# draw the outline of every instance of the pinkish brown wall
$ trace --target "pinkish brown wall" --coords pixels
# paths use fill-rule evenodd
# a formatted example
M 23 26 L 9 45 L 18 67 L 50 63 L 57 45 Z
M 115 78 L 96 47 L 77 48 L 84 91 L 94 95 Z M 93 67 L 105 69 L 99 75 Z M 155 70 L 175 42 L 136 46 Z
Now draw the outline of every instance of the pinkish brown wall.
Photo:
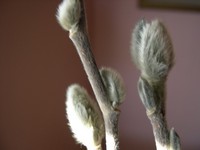
M 60 1 L 56 0 L 52 1 L 42 0 L 25 0 L 11 1 L 1 0 L 0 3 L 0 150 L 79 150 L 80 146 L 76 145 L 70 134 L 65 117 L 65 91 L 68 85 L 75 82 L 79 83 L 87 88 L 91 91 L 87 79 L 75 50 L 72 44 L 68 38 L 68 33 L 64 32 L 57 23 L 55 17 L 56 8 Z M 139 73 L 131 61 L 129 53 L 130 37 L 132 29 L 137 21 L 144 17 L 149 20 L 155 18 L 161 19 L 167 25 L 173 41 L 176 57 L 176 64 L 170 75 L 168 82 L 168 88 L 167 115 L 169 127 L 175 127 L 182 140 L 182 145 L 183 149 L 200 150 L 199 138 L 200 140 L 200 121 L 199 117 L 200 111 L 200 91 L 198 86 L 200 82 L 199 78 L 200 74 L 200 45 L 200 12 L 138 9 L 136 1 L 132 0 L 117 0 L 113 1 L 103 0 L 86 0 L 88 9 L 89 29 L 93 50 L 99 66 L 109 66 L 119 71 L 125 82 L 127 94 L 126 99 L 121 108 L 120 125 L 120 146 L 122 150 L 127 150 L 140 149 L 144 150 L 155 149 L 151 127 L 149 121 L 145 115 L 145 111 L 139 99 L 136 86 Z

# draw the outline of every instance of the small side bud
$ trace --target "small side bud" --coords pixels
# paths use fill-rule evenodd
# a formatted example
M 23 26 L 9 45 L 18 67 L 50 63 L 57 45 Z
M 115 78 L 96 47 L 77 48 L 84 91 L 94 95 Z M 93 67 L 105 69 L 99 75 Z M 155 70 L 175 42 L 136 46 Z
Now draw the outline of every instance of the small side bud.
M 82 87 L 76 84 L 70 85 L 67 91 L 66 110 L 67 116 L 72 133 L 77 142 L 82 144 L 86 146 L 88 148 L 94 149 L 94 147 L 97 147 L 101 145 L 102 140 L 104 136 L 104 130 L 105 132 L 103 118 L 100 111 L 99 107 L 93 101 L 88 94 L 86 90 Z
M 59 23 L 63 28 L 64 29 L 68 31 L 73 30 L 73 31 L 76 30 L 78 24 L 81 16 L 81 7 L 80 0 L 63 0 L 61 4 L 59 5 L 58 9 L 57 14 L 56 16 Z
M 180 150 L 181 148 L 180 143 L 180 139 L 178 135 L 174 129 L 173 127 L 170 131 L 170 150 Z
M 150 23 L 145 22 L 147 21 L 141 20 L 136 26 L 134 31 L 133 31 L 131 44 L 131 51 L 132 57 L 135 63 L 140 70 L 144 78 L 148 78 L 149 80 L 156 81 L 165 80 L 169 72 L 173 65 L 174 59 L 173 49 L 171 41 L 166 29 L 162 23 L 160 21 L 156 20 L 155 20 Z
M 144 78 L 142 77 L 140 77 L 138 83 L 138 90 L 140 98 L 142 102 L 146 109 L 147 113 L 147 115 L 150 115 L 154 113 L 158 113 L 162 112 L 164 116 L 165 112 L 165 84 L 162 82 L 158 82 L 157 84 L 153 84 Z
M 146 109 L 147 114 L 150 115 L 154 113 L 156 111 L 157 105 L 155 99 L 156 101 L 155 95 L 154 88 L 144 79 L 140 77 L 138 83 L 138 90 L 140 98 L 142 102 Z
M 107 93 L 109 99 L 112 106 L 117 109 L 122 102 L 123 102 L 125 95 L 125 90 L 123 82 L 121 77 L 117 72 L 112 69 L 108 68 L 101 68 L 100 71 L 101 76 L 106 89 L 106 93 Z

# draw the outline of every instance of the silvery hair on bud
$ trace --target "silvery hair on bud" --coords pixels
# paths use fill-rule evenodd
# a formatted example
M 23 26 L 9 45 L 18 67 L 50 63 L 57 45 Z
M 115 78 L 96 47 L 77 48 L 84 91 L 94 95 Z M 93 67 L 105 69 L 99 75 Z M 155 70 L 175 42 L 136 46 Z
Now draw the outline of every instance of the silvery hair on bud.
M 108 68 L 101 68 L 100 71 L 101 76 L 106 89 L 107 94 L 110 102 L 111 104 L 114 108 L 118 108 L 121 103 L 123 102 L 125 95 L 125 91 L 123 82 L 121 77 L 117 72 L 112 69 Z
M 104 136 L 104 125 L 103 118 L 101 114 L 100 110 L 96 103 L 93 102 L 93 101 L 88 94 L 86 90 L 82 87 L 76 84 L 70 85 L 67 91 L 66 110 L 70 128 L 74 135 L 73 135 L 76 140 L 80 143 L 84 145 L 88 148 L 96 147 L 101 145 L 101 142 Z
M 170 150 L 181 150 L 181 146 L 180 139 L 178 135 L 174 129 L 173 127 L 170 131 Z
M 81 7 L 80 0 L 63 0 L 61 4 L 59 5 L 57 13 L 57 19 L 59 23 L 64 29 L 68 31 L 72 30 L 76 28 L 81 16 Z
M 148 24 L 145 20 L 141 20 L 143 21 L 138 22 L 134 30 L 132 35 L 131 50 L 132 57 L 136 65 L 140 70 L 144 78 L 147 78 L 153 81 L 158 81 L 162 80 L 166 78 L 169 71 L 173 65 L 173 61 L 174 57 L 172 44 L 169 36 L 166 29 L 163 24 L 159 21 L 155 20 Z

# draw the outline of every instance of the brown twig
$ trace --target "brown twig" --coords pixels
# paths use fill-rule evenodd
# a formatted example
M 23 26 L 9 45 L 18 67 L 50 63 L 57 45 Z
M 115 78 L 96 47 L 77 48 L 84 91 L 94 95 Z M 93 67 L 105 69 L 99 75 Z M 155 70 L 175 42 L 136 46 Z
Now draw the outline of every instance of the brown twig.
M 83 0 L 68 0 L 72 2 L 67 2 L 70 3 L 74 3 L 74 5 L 69 8 L 66 8 L 71 12 L 66 12 L 67 15 L 62 16 L 61 15 L 60 17 L 59 12 L 61 12 L 60 14 L 63 14 L 62 10 L 58 10 L 58 19 L 62 27 L 70 32 L 70 38 L 74 44 L 79 55 L 92 88 L 98 103 L 102 112 L 105 125 L 106 135 L 106 146 L 108 150 L 117 150 L 119 149 L 118 142 L 119 144 L 118 133 L 118 125 L 119 111 L 114 108 L 109 101 L 109 100 L 108 96 L 106 92 L 106 88 L 103 83 L 102 79 L 95 61 L 94 57 L 92 53 L 90 44 L 86 28 L 86 21 Z

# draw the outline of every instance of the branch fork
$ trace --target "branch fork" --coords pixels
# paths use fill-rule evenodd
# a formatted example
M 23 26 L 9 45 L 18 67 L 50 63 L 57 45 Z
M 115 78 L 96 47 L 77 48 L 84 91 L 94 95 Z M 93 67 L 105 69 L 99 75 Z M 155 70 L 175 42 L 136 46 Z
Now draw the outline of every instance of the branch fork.
M 84 7 L 83 0 L 64 0 L 60 5 L 58 9 L 57 19 L 60 24 L 65 30 L 69 31 L 70 35 L 69 36 L 75 46 L 81 60 L 84 68 L 89 80 L 96 98 L 99 107 L 95 107 L 95 111 L 100 111 L 103 119 L 102 125 L 105 126 L 106 146 L 108 150 L 119 150 L 118 127 L 118 123 L 119 113 L 118 108 L 122 101 L 124 97 L 124 91 L 123 84 L 120 77 L 118 73 L 111 69 L 103 68 L 99 71 L 92 53 L 90 44 L 87 33 L 86 26 L 86 21 Z M 87 145 L 80 141 L 84 146 L 88 147 Z M 90 105 L 93 106 L 92 102 Z M 94 126 L 94 122 L 92 126 Z M 66 107 L 69 108 L 70 106 Z M 74 110 L 77 111 L 79 110 Z M 70 118 L 69 121 L 70 123 Z

